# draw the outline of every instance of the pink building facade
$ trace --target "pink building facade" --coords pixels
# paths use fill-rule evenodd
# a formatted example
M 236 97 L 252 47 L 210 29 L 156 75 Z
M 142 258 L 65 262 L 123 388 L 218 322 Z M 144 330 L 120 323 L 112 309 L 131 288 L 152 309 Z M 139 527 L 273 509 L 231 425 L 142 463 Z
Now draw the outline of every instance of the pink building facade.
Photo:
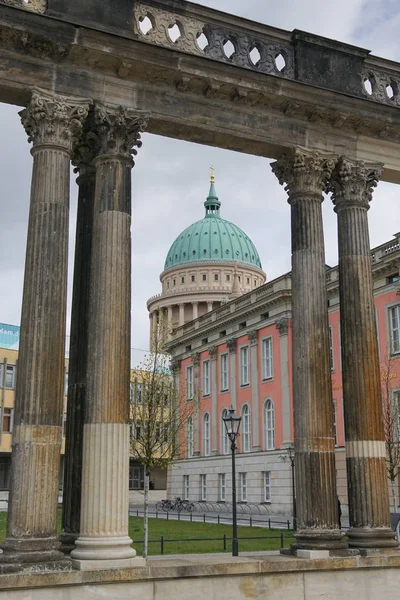
M 199 407 L 183 433 L 185 452 L 170 468 L 168 476 L 168 492 L 170 496 L 179 496 L 195 501 L 230 502 L 232 490 L 230 448 L 224 432 L 222 419 L 224 412 L 232 406 L 242 419 L 237 458 L 237 501 L 266 505 L 271 515 L 292 515 L 292 475 L 288 449 L 294 441 L 294 422 L 292 394 L 291 277 L 288 273 L 174 330 L 169 347 L 177 367 L 175 375 L 184 402 L 199 401 Z M 395 239 L 371 251 L 373 271 L 377 331 L 381 365 L 382 389 L 389 389 L 391 404 L 400 406 L 400 283 L 399 279 L 400 239 L 400 233 Z M 338 267 L 326 270 L 330 334 L 330 350 L 332 381 L 332 409 L 335 417 L 337 491 L 345 514 L 347 510 L 347 492 L 341 359 Z

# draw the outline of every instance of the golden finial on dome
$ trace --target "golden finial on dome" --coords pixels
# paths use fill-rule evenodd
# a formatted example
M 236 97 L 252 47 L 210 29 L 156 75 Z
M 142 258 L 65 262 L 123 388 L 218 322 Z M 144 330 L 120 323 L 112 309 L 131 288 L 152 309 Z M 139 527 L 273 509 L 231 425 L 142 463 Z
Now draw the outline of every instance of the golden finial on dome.
M 213 184 L 215 183 L 215 167 L 213 166 L 211 166 L 210 169 L 211 170 L 210 183 Z

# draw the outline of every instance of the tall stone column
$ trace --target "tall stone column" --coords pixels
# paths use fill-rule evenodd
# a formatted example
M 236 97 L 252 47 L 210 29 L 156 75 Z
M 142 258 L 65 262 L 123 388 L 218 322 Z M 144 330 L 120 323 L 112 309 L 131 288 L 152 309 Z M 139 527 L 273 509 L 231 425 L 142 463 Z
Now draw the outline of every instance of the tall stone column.
M 211 371 L 210 369 L 211 377 L 211 455 L 218 455 L 218 431 L 219 421 L 217 411 L 217 366 L 218 350 L 217 346 L 211 346 L 209 349 L 209 353 L 211 360 Z
M 329 362 L 328 320 L 325 269 L 325 258 L 321 203 L 323 199 L 322 192 L 335 164 L 335 158 L 296 148 L 291 154 L 283 157 L 271 166 L 281 185 L 285 184 L 291 211 L 292 244 L 293 386 L 295 425 L 296 492 L 297 504 L 297 534 L 292 549 L 333 549 L 345 547 L 338 524 L 337 495 L 336 487 L 334 431 L 332 404 L 331 376 Z
M 258 334 L 257 329 L 249 332 L 248 337 L 250 344 L 251 359 L 250 363 L 251 367 L 251 383 L 252 405 L 252 439 L 253 443 L 252 448 L 255 452 L 261 449 L 259 430 L 260 421 L 259 404 L 259 388 L 258 383 L 259 379 L 258 358 Z
M 131 540 L 128 535 L 129 411 L 130 363 L 131 253 L 131 192 L 132 146 L 141 146 L 140 131 L 146 126 L 146 118 L 136 112 L 119 107 L 95 106 L 95 119 L 100 145 L 99 155 L 95 158 L 96 178 L 92 246 L 92 256 L 89 307 L 89 344 L 87 390 L 83 436 L 82 496 L 80 536 L 76 541 L 76 549 L 71 552 L 74 567 L 80 569 L 96 569 L 129 567 L 140 563 L 140 559 L 134 559 L 136 552 L 131 547 Z
M 388 487 L 386 471 L 386 455 L 382 408 L 382 400 L 372 276 L 367 212 L 371 201 L 373 188 L 377 185 L 381 170 L 381 166 L 340 158 L 332 177 L 331 184 L 332 196 L 338 218 L 340 314 L 346 449 L 350 528 L 347 533 L 350 546 L 360 548 L 379 548 L 398 546 L 390 526 Z
M 182 302 L 180 305 L 179 303 L 179 326 L 180 326 L 184 325 L 185 321 L 185 311 L 184 313 L 185 306 Z
M 289 365 L 289 351 L 288 338 L 289 322 L 287 317 L 284 317 L 276 322 L 276 327 L 279 333 L 280 339 L 280 356 L 281 378 L 282 410 L 282 418 L 283 440 L 282 447 L 288 447 L 292 442 L 292 434 L 291 429 L 292 413 L 290 403 Z
M 4 552 L 0 562 L 31 563 L 47 562 L 46 568 L 58 567 L 63 556 L 59 551 L 59 542 L 57 538 L 57 518 L 64 379 L 67 269 L 68 247 L 70 158 L 73 145 L 81 132 L 82 124 L 88 113 L 89 101 L 58 96 L 35 89 L 27 108 L 20 112 L 23 125 L 32 143 L 33 167 L 21 323 L 21 334 L 16 391 L 8 520 L 6 540 L 2 546 Z
M 198 318 L 198 302 L 194 302 L 192 303 L 193 311 L 193 320 Z
M 172 306 L 168 306 L 167 309 L 167 322 L 168 332 L 171 333 L 173 328 L 173 315 Z
M 232 338 L 227 341 L 227 345 L 229 353 L 229 367 L 230 383 L 229 381 L 230 389 L 231 405 L 236 411 L 237 405 L 237 390 L 236 386 L 237 376 L 236 350 L 237 346 L 237 340 L 234 338 Z
M 208 301 L 207 304 L 207 312 L 211 312 L 213 309 L 213 303 L 212 301 Z
M 96 134 L 92 114 L 85 122 L 82 136 L 75 148 L 72 159 L 79 174 L 77 181 L 79 187 L 75 251 L 69 359 L 68 392 L 63 499 L 61 544 L 63 552 L 70 553 L 80 532 L 83 435 L 84 412 L 86 401 L 86 389 L 88 346 L 89 300 L 93 219 L 95 188 L 95 169 L 93 161 L 99 150 L 98 138 Z

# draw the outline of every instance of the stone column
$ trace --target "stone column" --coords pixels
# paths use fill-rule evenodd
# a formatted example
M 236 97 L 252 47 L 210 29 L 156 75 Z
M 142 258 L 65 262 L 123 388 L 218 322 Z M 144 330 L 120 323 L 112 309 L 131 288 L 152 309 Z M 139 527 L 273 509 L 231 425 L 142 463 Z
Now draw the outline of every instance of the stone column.
M 259 379 L 258 360 L 258 334 L 257 330 L 249 332 L 248 337 L 251 349 L 251 381 L 252 403 L 252 430 L 253 450 L 257 451 L 261 449 L 259 430 L 260 423 L 259 402 L 259 388 L 258 383 Z
M 208 301 L 207 304 L 207 312 L 211 312 L 213 309 L 213 303 L 212 301 Z
M 142 559 L 134 560 L 135 554 L 128 533 L 129 410 L 130 364 L 131 252 L 131 170 L 133 165 L 131 150 L 133 146 L 140 146 L 140 131 L 145 127 L 147 119 L 136 112 L 119 107 L 95 106 L 95 121 L 101 148 L 94 161 L 96 175 L 89 310 L 89 342 L 87 394 L 83 432 L 82 498 L 80 535 L 71 554 L 74 568 L 87 569 L 121 568 L 139 565 Z
M 200 404 L 199 400 L 200 390 L 200 354 L 195 352 L 192 356 L 193 372 L 194 398 L 195 403 L 196 401 L 196 407 L 195 411 L 193 415 L 193 456 L 200 456 L 200 450 L 201 446 L 200 439 L 200 416 L 199 412 Z
M 197 319 L 198 317 L 198 302 L 194 302 L 192 303 L 193 311 L 193 319 Z
M 47 563 L 46 568 L 57 568 L 64 556 L 59 550 L 57 535 L 57 513 L 64 385 L 65 331 L 68 245 L 70 158 L 73 144 L 81 133 L 83 121 L 88 113 L 89 101 L 58 96 L 35 89 L 27 108 L 20 113 L 23 125 L 32 143 L 33 167 L 21 323 L 21 334 L 16 391 L 7 537 L 2 547 L 4 552 L 0 562 L 29 563 Z
M 218 350 L 217 346 L 212 346 L 209 348 L 209 352 L 211 360 L 211 368 L 210 372 L 211 376 L 211 402 L 212 406 L 211 411 L 211 454 L 214 455 L 218 454 L 218 431 L 219 421 L 217 413 L 217 364 Z
M 335 164 L 335 158 L 296 148 L 291 154 L 283 157 L 271 166 L 281 185 L 286 184 L 291 210 L 292 245 L 293 375 L 293 387 L 295 426 L 296 491 L 297 505 L 297 534 L 292 549 L 333 549 L 345 547 L 338 524 L 337 495 L 336 487 L 334 431 L 331 380 L 329 361 L 328 319 L 325 268 L 324 242 L 321 205 L 323 199 L 322 192 Z
M 88 342 L 89 298 L 93 216 L 95 188 L 95 169 L 92 163 L 98 151 L 98 145 L 92 117 L 86 120 L 82 136 L 75 148 L 72 159 L 79 174 L 77 181 L 79 186 L 73 287 L 68 378 L 68 394 L 63 495 L 62 532 L 60 538 L 63 552 L 68 553 L 73 549 L 80 530 L 82 464 L 84 412 L 86 401 L 86 389 Z
M 293 437 L 291 429 L 292 417 L 292 413 L 290 403 L 289 365 L 288 324 L 289 322 L 287 317 L 284 317 L 276 322 L 276 327 L 279 332 L 280 340 L 280 356 L 281 378 L 282 410 L 283 444 L 282 442 L 282 447 L 288 447 L 292 442 Z
M 331 188 L 338 219 L 340 315 L 346 450 L 350 529 L 347 533 L 350 546 L 360 548 L 377 548 L 398 546 L 390 526 L 388 487 L 386 471 L 386 455 L 382 408 L 382 400 L 374 301 L 367 213 L 373 189 L 377 184 L 381 170 L 381 166 L 340 158 L 332 177 Z
M 180 326 L 184 325 L 185 319 L 185 315 L 184 310 L 185 306 L 184 303 L 180 303 L 182 304 L 179 304 L 179 326 Z
M 235 338 L 227 340 L 227 345 L 229 352 L 229 367 L 230 383 L 229 381 L 230 389 L 231 405 L 236 411 L 237 403 L 237 394 L 236 381 L 237 377 L 236 372 L 236 354 L 237 342 Z
M 168 329 L 169 333 L 171 333 L 173 328 L 173 317 L 172 306 L 168 306 L 167 309 L 167 321 Z

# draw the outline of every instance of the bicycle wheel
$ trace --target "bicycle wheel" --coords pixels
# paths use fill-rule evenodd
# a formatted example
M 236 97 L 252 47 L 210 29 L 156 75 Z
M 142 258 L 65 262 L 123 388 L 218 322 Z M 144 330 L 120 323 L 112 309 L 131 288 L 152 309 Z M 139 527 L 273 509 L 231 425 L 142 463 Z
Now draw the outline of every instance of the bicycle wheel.
M 179 501 L 180 502 L 176 502 L 175 508 L 178 513 L 179 513 L 184 509 L 184 505 L 183 502 Z
M 164 509 L 164 503 L 161 501 L 160 501 L 156 503 L 156 511 L 160 512 L 161 511 Z
M 187 502 L 186 505 L 186 510 L 189 512 L 193 512 L 195 508 L 194 504 L 192 503 Z

